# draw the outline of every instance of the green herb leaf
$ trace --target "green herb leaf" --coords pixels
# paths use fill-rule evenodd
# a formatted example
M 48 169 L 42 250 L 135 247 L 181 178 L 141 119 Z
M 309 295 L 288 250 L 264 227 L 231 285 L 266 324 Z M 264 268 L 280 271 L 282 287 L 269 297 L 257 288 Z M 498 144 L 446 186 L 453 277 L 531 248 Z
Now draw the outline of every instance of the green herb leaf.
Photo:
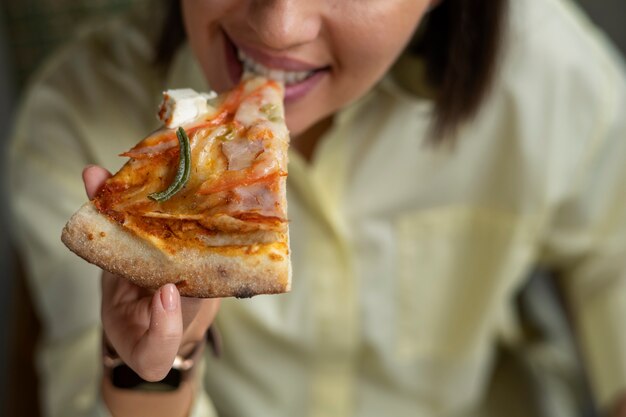
M 179 127 L 176 133 L 179 143 L 179 166 L 175 177 L 173 181 L 167 189 L 163 191 L 154 193 L 148 195 L 148 198 L 160 202 L 166 201 L 183 188 L 187 182 L 189 178 L 191 170 L 191 152 L 189 139 L 186 133 L 182 127 Z

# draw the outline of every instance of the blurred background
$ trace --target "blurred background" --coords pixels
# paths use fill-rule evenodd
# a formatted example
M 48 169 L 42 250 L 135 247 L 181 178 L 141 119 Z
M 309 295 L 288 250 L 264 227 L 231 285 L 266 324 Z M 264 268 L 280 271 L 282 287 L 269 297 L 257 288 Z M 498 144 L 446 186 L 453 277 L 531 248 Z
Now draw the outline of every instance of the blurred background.
M 95 24 L 140 3 L 156 2 L 160 0 L 0 0 L 0 156 L 4 163 L 7 139 L 11 130 L 12 117 L 19 102 L 20 93 L 26 86 L 32 75 L 51 53 L 70 39 L 81 26 Z M 0 416 L 22 417 L 35 416 L 36 401 L 22 409 L 20 416 L 14 415 L 12 401 L 8 401 L 7 394 L 16 391 L 9 389 L 11 385 L 31 388 L 33 367 L 32 360 L 32 350 L 22 348 L 31 347 L 38 328 L 32 305 L 23 302 L 26 292 L 25 283 L 17 278 L 20 273 L 14 250 L 9 243 L 8 210 L 5 200 L 0 196 L 0 326 L 6 335 L 0 339 Z M 0 183 L 0 195 L 6 195 L 5 175 Z
M 134 4 L 160 0 L 2 0 L 0 7 L 0 127 L 0 157 L 4 158 L 5 146 L 11 127 L 12 116 L 19 101 L 20 93 L 27 84 L 29 79 L 49 54 L 69 39 L 80 25 L 93 24 L 123 11 Z M 15 279 L 17 267 L 15 254 L 10 245 L 7 220 L 8 214 L 6 205 L 0 197 L 0 304 L 0 326 L 7 336 L 0 338 L 0 405 L 5 403 L 6 387 L 13 382 L 7 379 L 8 363 L 17 363 L 21 366 L 33 366 L 22 361 L 30 361 L 28 352 L 23 352 L 18 356 L 9 347 L 15 335 L 23 329 L 15 329 L 15 314 L 34 314 L 21 301 L 24 290 L 23 284 Z M 626 55 L 626 0 L 577 0 L 594 22 L 599 25 Z M 0 195 L 6 195 L 3 181 Z

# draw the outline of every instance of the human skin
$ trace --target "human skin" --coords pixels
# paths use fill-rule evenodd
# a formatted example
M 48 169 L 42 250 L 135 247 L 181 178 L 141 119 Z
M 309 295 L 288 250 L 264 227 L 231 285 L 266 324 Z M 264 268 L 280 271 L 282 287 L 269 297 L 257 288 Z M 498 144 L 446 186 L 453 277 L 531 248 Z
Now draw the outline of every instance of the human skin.
M 168 284 L 155 291 L 148 290 L 135 285 L 124 279 L 108 272 L 104 271 L 102 275 L 102 301 L 101 312 L 106 341 L 114 347 L 116 351 L 125 362 L 142 371 L 141 376 L 147 381 L 157 381 L 163 378 L 169 371 L 174 358 L 179 352 L 187 353 L 193 350 L 197 343 L 203 341 L 204 335 L 217 313 L 219 306 L 219 299 L 204 299 L 181 297 L 175 285 Z M 86 192 L 89 199 L 94 198 L 98 190 L 112 174 L 98 166 L 88 166 L 83 172 L 83 176 Z
M 102 302 L 101 311 L 104 333 L 104 342 L 113 348 L 127 364 L 147 381 L 159 381 L 167 374 L 176 354 L 187 356 L 199 344 L 204 344 L 204 336 L 218 311 L 220 299 L 198 299 L 181 297 L 175 285 L 169 284 L 156 291 L 152 291 L 141 288 L 120 277 L 104 271 L 101 278 L 102 290 Z M 178 390 L 159 395 L 149 392 L 133 391 L 115 388 L 105 372 L 101 387 L 102 396 L 113 416 L 149 417 L 187 415 L 191 405 L 196 387 L 193 377 L 182 382 Z M 87 195 L 91 200 L 111 174 L 103 168 L 96 166 L 88 166 L 82 173 Z
M 293 145 L 308 154 L 312 151 L 319 137 L 329 125 L 334 113 L 365 94 L 379 81 L 406 46 L 432 0 L 267 0 L 182 0 L 183 15 L 188 40 L 210 86 L 220 92 L 230 89 L 239 81 L 243 69 L 234 49 L 242 48 L 256 61 L 270 69 L 288 71 L 314 70 L 315 74 L 298 85 L 286 88 L 286 121 L 292 135 Z M 102 322 L 106 339 L 132 369 L 146 380 L 159 380 L 165 376 L 176 354 L 191 350 L 211 324 L 219 305 L 219 300 L 188 300 L 181 298 L 175 286 L 165 286 L 153 293 L 143 292 L 122 279 L 104 272 L 102 280 L 103 290 Z M 187 384 L 178 390 L 178 396 L 163 399 L 158 407 L 150 406 L 140 394 L 132 395 L 112 387 L 106 376 L 103 382 L 103 398 L 114 415 L 124 416 L 128 411 L 150 407 L 149 415 L 174 417 L 187 414 L 193 397 L 194 384 Z M 88 195 L 92 196 L 110 174 L 98 167 L 88 167 L 83 175 Z
M 292 135 L 292 146 L 309 158 L 319 138 L 329 126 L 333 115 L 339 110 L 368 92 L 383 76 L 405 47 L 426 11 L 438 1 L 430 0 L 181 0 L 188 40 L 210 86 L 220 92 L 230 89 L 238 82 L 242 72 L 241 63 L 236 58 L 236 50 L 243 49 L 251 58 L 270 69 L 289 71 L 315 70 L 315 75 L 303 86 L 287 87 L 286 121 Z M 165 376 L 176 354 L 188 353 L 200 341 L 217 313 L 219 300 L 198 300 L 182 298 L 174 285 L 165 286 L 153 293 L 139 289 L 123 279 L 104 272 L 102 280 L 103 290 L 102 320 L 106 338 L 127 364 L 146 380 L 159 380 Z M 186 415 L 193 397 L 194 383 L 187 383 L 174 394 L 156 401 L 153 394 L 146 399 L 141 393 L 129 393 L 113 388 L 105 378 L 103 382 L 103 398 L 115 416 L 123 416 L 130 412 L 136 417 L 139 409 L 152 417 Z M 88 167 L 84 173 L 85 187 L 90 198 L 110 174 L 98 167 Z M 622 401 L 613 415 L 626 417 L 626 401 Z
M 316 81 L 313 86 L 286 103 L 286 121 L 293 136 L 297 137 L 369 91 L 381 78 L 403 50 L 430 4 L 432 0 L 316 0 L 278 0 L 266 1 L 244 0 L 181 0 L 183 16 L 188 39 L 194 54 L 200 64 L 210 86 L 220 92 L 230 89 L 238 83 L 241 72 L 234 76 L 225 45 L 232 44 L 243 48 L 259 62 L 269 68 L 288 71 L 295 67 L 315 70 Z M 85 172 L 89 194 L 108 174 L 92 167 Z M 103 310 L 105 331 L 114 324 L 108 325 L 109 313 Z M 146 375 L 142 365 L 135 370 Z M 175 292 L 174 298 L 180 297 L 175 289 L 163 289 Z M 173 348 L 167 355 L 172 356 L 177 352 Z M 119 353 L 130 350 L 116 347 Z
M 182 0 L 183 15 L 190 45 L 211 87 L 220 93 L 231 88 L 239 81 L 241 65 L 233 60 L 227 49 L 240 49 L 268 68 L 283 70 L 315 70 L 319 72 L 314 86 L 303 95 L 285 102 L 286 121 L 292 135 L 292 143 L 297 145 L 298 137 L 316 124 L 365 94 L 385 73 L 402 52 L 431 3 L 430 0 L 285 0 L 258 1 L 250 0 Z M 287 96 L 290 89 L 287 85 Z

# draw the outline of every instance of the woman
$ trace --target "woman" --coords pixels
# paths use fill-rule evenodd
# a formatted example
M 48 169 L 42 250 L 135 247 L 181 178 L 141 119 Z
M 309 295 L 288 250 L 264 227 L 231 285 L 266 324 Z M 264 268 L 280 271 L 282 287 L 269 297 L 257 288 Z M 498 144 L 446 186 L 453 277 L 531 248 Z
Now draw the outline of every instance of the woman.
M 626 106 L 625 78 L 611 52 L 568 3 L 551 0 L 500 1 L 410 0 L 376 1 L 184 1 L 172 3 L 159 36 L 149 15 L 118 22 L 84 36 L 45 69 L 25 99 L 11 155 L 14 203 L 21 225 L 20 236 L 47 331 L 41 358 L 47 411 L 52 415 L 214 415 L 252 416 L 299 415 L 467 415 L 482 401 L 497 340 L 517 330 L 510 319 L 512 297 L 533 265 L 542 262 L 562 270 L 600 405 L 618 404 L 626 388 L 626 333 L 619 321 L 626 312 L 625 215 L 626 152 L 622 114 Z M 292 135 L 289 194 L 294 285 L 292 294 L 242 300 L 183 300 L 171 284 L 150 295 L 105 272 L 102 277 L 102 317 L 105 366 L 101 372 L 97 348 L 100 338 L 94 270 L 65 251 L 58 242 L 58 231 L 83 199 L 78 174 L 85 164 L 119 167 L 113 157 L 155 127 L 153 112 L 160 89 L 184 87 L 222 91 L 232 87 L 242 75 L 243 59 L 259 73 L 275 70 L 274 77 L 287 79 L 295 71 L 307 78 L 286 88 L 286 119 Z M 137 375 L 148 382 L 163 379 L 177 355 L 195 361 L 172 391 L 157 394 L 123 386 Z M 224 355 L 198 354 L 219 307 L 216 323 L 224 340 Z M 83 171 L 86 191 L 91 197 L 109 173 L 92 166 Z M 137 374 L 115 375 L 107 365 L 115 354 Z

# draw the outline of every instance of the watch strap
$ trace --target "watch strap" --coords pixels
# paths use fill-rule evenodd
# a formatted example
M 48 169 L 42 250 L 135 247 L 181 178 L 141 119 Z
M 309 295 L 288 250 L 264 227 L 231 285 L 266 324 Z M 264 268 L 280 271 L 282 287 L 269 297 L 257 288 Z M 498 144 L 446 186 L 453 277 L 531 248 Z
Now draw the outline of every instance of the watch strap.
M 192 369 L 204 350 L 205 341 L 203 340 L 197 343 L 189 354 L 185 356 L 177 355 L 168 374 L 160 381 L 153 382 L 144 380 L 122 360 L 114 349 L 107 342 L 106 338 L 103 334 L 102 342 L 103 366 L 111 380 L 113 386 L 122 389 L 129 389 L 147 391 L 169 391 L 176 390 L 184 380 L 186 380 Z

